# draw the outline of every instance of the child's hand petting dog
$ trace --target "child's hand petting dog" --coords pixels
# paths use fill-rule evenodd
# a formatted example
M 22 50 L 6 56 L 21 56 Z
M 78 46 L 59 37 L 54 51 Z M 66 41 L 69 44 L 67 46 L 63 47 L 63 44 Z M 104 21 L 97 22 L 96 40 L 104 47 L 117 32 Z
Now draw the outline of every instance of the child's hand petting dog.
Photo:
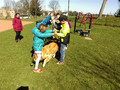
M 54 32 L 56 32 L 58 30 L 54 28 L 53 31 Z
M 56 35 L 58 30 L 54 28 L 53 33 L 54 31 L 55 36 Z
M 53 37 L 54 40 L 55 38 L 55 34 L 54 32 L 52 37 Z

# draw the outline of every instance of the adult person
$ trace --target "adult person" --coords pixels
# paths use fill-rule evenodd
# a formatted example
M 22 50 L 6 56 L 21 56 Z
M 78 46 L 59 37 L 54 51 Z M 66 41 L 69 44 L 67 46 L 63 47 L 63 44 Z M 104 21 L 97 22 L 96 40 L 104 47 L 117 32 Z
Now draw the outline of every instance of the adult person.
M 55 19 L 57 16 L 57 11 L 55 9 L 54 14 Z
M 20 18 L 20 14 L 18 13 L 16 13 L 15 16 L 12 21 L 13 21 L 13 28 L 16 33 L 15 39 L 15 43 L 20 42 L 20 36 L 21 32 L 23 29 L 22 23 Z
M 52 28 L 53 30 L 56 26 L 55 25 L 55 21 L 57 17 L 57 11 L 55 9 L 53 16 L 53 18 L 51 18 L 53 22 L 53 24 Z

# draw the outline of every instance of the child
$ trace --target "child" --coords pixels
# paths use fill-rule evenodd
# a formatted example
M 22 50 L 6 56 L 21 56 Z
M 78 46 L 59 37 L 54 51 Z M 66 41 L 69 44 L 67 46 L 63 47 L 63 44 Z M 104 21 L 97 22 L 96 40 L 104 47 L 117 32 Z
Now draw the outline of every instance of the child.
M 55 24 L 56 24 L 56 29 L 59 30 L 62 28 L 61 25 L 60 21 L 59 20 L 60 15 L 61 14 L 57 13 L 57 16 Z M 67 19 L 66 17 L 66 23 L 67 21 L 70 28 L 71 28 L 71 24 L 70 23 Z
M 41 23 L 37 29 L 37 27 L 33 28 L 32 33 L 34 34 L 33 41 L 34 39 L 33 44 L 33 48 L 36 54 L 37 54 L 37 58 L 35 63 L 35 67 L 33 71 L 35 72 L 39 72 L 38 73 L 43 71 L 39 69 L 38 70 L 38 65 L 41 58 L 41 51 L 43 47 L 45 39 L 45 37 L 50 37 L 54 35 L 53 31 L 51 30 L 46 30 L 46 25 L 42 24 Z
M 57 35 L 57 36 L 61 37 L 60 50 L 60 55 L 61 53 L 59 61 L 56 63 L 62 65 L 64 64 L 65 50 L 65 49 L 69 43 L 70 37 L 70 29 L 69 25 L 67 21 L 67 16 L 63 15 L 61 15 L 59 19 L 60 23 L 61 21 L 62 27 L 59 34 L 58 32 Z
M 67 18 L 66 22 L 67 21 L 70 28 L 72 28 L 70 23 Z M 67 15 L 63 14 L 61 15 L 65 15 L 65 16 Z

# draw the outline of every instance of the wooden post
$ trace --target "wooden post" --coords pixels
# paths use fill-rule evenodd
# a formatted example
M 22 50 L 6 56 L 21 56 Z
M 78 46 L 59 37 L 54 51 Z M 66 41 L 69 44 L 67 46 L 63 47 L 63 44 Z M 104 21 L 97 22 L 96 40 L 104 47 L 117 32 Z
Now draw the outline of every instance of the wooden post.
M 107 0 L 103 0 L 102 6 L 99 13 L 98 19 L 102 18 L 102 14 L 106 4 Z

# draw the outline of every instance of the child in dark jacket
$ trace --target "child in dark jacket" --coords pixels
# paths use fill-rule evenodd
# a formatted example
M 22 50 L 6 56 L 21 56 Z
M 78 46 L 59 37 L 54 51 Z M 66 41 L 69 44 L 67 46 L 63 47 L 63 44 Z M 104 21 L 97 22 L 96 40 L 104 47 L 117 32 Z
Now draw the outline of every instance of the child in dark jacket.
M 38 68 L 39 62 L 41 58 L 41 51 L 43 47 L 45 39 L 45 37 L 50 37 L 54 35 L 53 30 L 46 30 L 46 25 L 40 24 L 38 29 L 37 27 L 33 28 L 32 33 L 34 34 L 33 41 L 34 39 L 33 44 L 33 48 L 36 54 L 37 54 L 37 58 L 35 63 L 35 67 L 33 71 L 35 72 L 39 72 L 38 73 L 43 71 L 39 69 Z

